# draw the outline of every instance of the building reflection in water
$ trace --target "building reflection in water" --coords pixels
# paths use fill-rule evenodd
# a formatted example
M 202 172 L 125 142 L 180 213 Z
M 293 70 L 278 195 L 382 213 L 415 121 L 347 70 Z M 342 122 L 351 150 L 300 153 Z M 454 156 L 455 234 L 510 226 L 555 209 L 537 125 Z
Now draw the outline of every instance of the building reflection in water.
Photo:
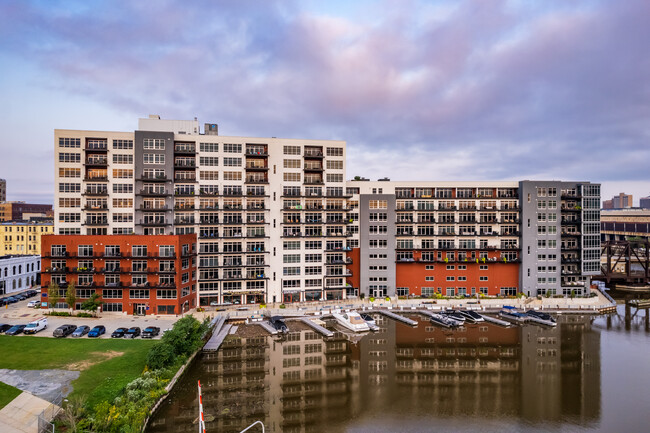
M 237 432 L 257 420 L 263 421 L 268 432 L 342 431 L 352 420 L 367 417 L 479 417 L 520 418 L 528 422 L 549 422 L 588 425 L 600 419 L 600 335 L 591 326 L 590 317 L 561 317 L 556 328 L 532 326 L 505 328 L 490 324 L 468 325 L 452 332 L 433 325 L 422 318 L 415 329 L 377 316 L 381 330 L 353 342 L 340 332 L 332 338 L 324 339 L 301 323 L 289 322 L 291 332 L 282 340 L 252 335 L 252 328 L 241 327 L 237 334 L 228 338 L 218 353 L 203 354 L 156 415 L 147 432 L 195 432 L 198 406 L 196 380 L 202 380 L 207 432 Z

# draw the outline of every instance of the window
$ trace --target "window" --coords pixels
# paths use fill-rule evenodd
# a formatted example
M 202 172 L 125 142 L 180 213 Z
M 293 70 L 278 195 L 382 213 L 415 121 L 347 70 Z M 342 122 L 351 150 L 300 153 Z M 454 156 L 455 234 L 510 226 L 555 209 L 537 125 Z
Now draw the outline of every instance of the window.
M 223 180 L 241 180 L 242 178 L 242 173 L 240 172 L 226 171 L 223 174 Z
M 113 169 L 113 178 L 122 179 L 128 179 L 133 178 L 133 169 Z
M 242 153 L 242 145 L 240 144 L 230 144 L 228 143 L 223 145 L 223 151 L 226 153 Z
M 387 200 L 370 200 L 369 203 L 369 209 L 387 209 Z
M 66 193 L 78 193 L 82 190 L 80 189 L 81 185 L 80 184 L 72 183 L 63 183 L 59 184 L 59 192 Z
M 343 182 L 343 174 L 334 174 L 328 173 L 326 176 L 327 183 L 328 182 Z
M 228 157 L 223 159 L 223 165 L 227 167 L 241 167 L 242 165 L 242 158 L 236 158 Z
M 286 173 L 286 171 L 283 175 L 283 177 L 284 181 L 291 182 L 300 182 L 301 180 L 301 173 Z
M 218 152 L 219 148 L 219 144 L 217 143 L 200 143 L 200 152 Z
M 200 171 L 200 180 L 218 180 L 219 178 L 219 172 L 217 171 Z
M 113 149 L 123 149 L 128 150 L 133 149 L 133 140 L 125 140 L 117 139 L 112 141 L 113 145 Z
M 301 168 L 301 160 L 299 159 L 285 159 L 284 158 L 283 163 L 284 168 L 294 168 L 298 169 Z
M 300 155 L 301 153 L 301 147 L 299 146 L 284 146 L 283 151 L 284 155 Z
M 59 138 L 59 147 L 66 148 L 80 148 L 80 139 L 78 138 Z
M 218 166 L 219 157 L 200 157 L 200 166 Z
M 327 146 L 326 151 L 327 156 L 343 156 L 343 148 L 339 147 L 328 147 Z
M 326 168 L 329 170 L 336 169 L 343 169 L 343 161 L 335 160 L 327 160 L 326 164 Z
M 381 239 L 382 240 L 372 239 L 370 240 L 369 241 L 369 247 L 372 248 L 387 248 L 387 240 Z
M 113 163 L 116 164 L 133 164 L 133 155 L 129 154 L 113 154 Z
M 79 153 L 60 153 L 59 156 L 59 162 L 68 163 L 79 163 L 81 159 L 80 160 L 81 156 Z
M 163 139 L 157 139 L 147 138 L 143 140 L 143 149 L 146 150 L 164 150 L 165 148 L 165 140 Z
M 80 178 L 81 176 L 81 172 L 80 168 L 59 168 L 59 177 L 62 178 Z

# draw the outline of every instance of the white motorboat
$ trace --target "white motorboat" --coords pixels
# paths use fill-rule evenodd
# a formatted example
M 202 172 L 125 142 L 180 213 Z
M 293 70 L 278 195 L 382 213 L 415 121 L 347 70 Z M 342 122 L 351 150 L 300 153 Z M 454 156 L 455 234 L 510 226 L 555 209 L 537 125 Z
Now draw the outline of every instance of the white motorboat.
M 361 318 L 365 320 L 368 324 L 371 327 L 376 326 L 376 323 L 374 319 L 370 314 L 366 313 L 360 313 Z
M 347 329 L 351 330 L 355 332 L 363 332 L 371 330 L 368 324 L 356 311 L 351 311 L 349 312 L 341 312 L 333 313 L 332 315 L 337 322 L 339 324 Z
M 464 323 L 453 318 L 448 315 L 442 314 L 434 313 L 430 315 L 430 321 L 435 324 L 448 328 L 457 327 Z
M 467 321 L 471 323 L 483 322 L 484 320 L 482 316 L 478 313 L 474 311 L 468 310 L 458 310 L 458 313 L 463 316 L 466 320 Z

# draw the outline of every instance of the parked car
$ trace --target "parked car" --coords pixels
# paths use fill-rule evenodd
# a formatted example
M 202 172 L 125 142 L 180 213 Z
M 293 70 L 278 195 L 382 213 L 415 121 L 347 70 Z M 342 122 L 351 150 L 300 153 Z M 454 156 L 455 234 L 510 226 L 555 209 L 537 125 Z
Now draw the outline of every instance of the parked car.
M 141 329 L 138 327 L 132 327 L 128 329 L 125 334 L 125 338 L 135 338 L 139 336 L 141 332 Z
M 77 327 L 75 331 L 71 334 L 71 337 L 81 337 L 89 333 L 90 327 L 86 325 L 82 325 L 78 327 Z
M 34 334 L 41 331 L 42 330 L 46 329 L 48 324 L 47 318 L 43 317 L 33 321 L 26 325 L 24 332 L 26 334 Z
M 160 334 L 160 329 L 159 327 L 155 327 L 151 326 L 153 327 L 146 327 L 142 333 L 142 338 L 152 338 Z
M 106 333 L 106 329 L 103 325 L 99 325 L 94 327 L 89 331 L 88 336 L 90 338 L 96 338 Z
M 21 301 L 27 298 L 26 297 L 23 293 L 19 293 L 12 296 L 18 300 L 19 301 Z
M 53 333 L 53 336 L 59 338 L 63 338 L 71 334 L 76 330 L 76 326 L 71 324 L 64 324 L 55 329 Z
M 14 326 L 13 326 L 4 333 L 7 335 L 16 335 L 22 333 L 26 325 L 16 325 Z
M 0 306 L 4 306 L 8 304 L 8 300 L 7 302 L 6 298 L 0 298 Z
M 30 297 L 36 296 L 39 292 L 35 290 L 30 290 L 27 292 L 27 296 Z
M 0 324 L 0 333 L 4 333 L 5 332 L 13 326 L 14 325 L 6 324 Z
M 111 333 L 111 338 L 120 338 L 124 337 L 125 333 L 127 332 L 128 328 L 122 327 L 120 327 Z
M 6 302 L 12 304 L 10 303 L 15 303 L 19 301 L 18 298 L 14 297 L 15 296 L 12 296 L 5 298 Z
M 27 307 L 31 308 L 35 308 L 40 307 L 40 302 L 36 300 L 33 300 L 28 302 Z

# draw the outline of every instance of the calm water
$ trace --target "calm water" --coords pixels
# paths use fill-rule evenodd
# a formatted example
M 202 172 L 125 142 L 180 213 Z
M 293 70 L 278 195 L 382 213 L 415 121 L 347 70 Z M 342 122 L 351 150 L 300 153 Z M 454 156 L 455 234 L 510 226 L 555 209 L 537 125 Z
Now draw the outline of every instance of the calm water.
M 282 340 L 262 336 L 257 327 L 237 330 L 240 337 L 227 341 L 217 354 L 204 354 L 195 364 L 155 416 L 147 432 L 196 432 L 198 404 L 196 382 L 201 379 L 208 432 L 238 432 L 256 420 L 263 420 L 267 432 L 386 432 L 465 431 L 533 432 L 552 431 L 648 431 L 650 400 L 650 336 L 643 316 L 633 318 L 626 331 L 623 307 L 619 307 L 619 314 L 609 317 L 562 317 L 554 329 L 530 325 L 510 328 L 487 324 L 467 325 L 464 329 L 449 331 L 431 325 L 423 318 L 412 316 L 420 321 L 417 329 L 386 319 L 380 320 L 381 332 L 369 334 L 355 342 L 339 332 L 333 339 L 323 339 L 301 324 L 289 322 L 291 333 Z

